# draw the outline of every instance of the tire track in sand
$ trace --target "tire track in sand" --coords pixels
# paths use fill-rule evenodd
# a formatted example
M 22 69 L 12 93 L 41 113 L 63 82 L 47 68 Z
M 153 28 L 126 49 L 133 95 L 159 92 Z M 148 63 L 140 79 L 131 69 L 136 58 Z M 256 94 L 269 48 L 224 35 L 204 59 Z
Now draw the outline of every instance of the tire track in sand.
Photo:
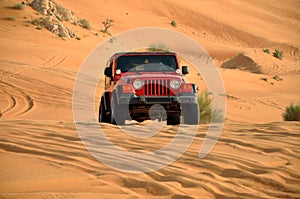
M 218 143 L 211 154 L 204 159 L 198 159 L 199 146 L 205 135 L 205 127 L 200 126 L 194 142 L 185 154 L 172 164 L 160 170 L 143 174 L 129 174 L 117 171 L 95 160 L 84 147 L 76 132 L 74 124 L 68 122 L 46 121 L 9 120 L 0 122 L 5 133 L 0 135 L 0 149 L 7 153 L 17 153 L 31 156 L 65 168 L 79 170 L 92 176 L 100 182 L 110 186 L 118 187 L 128 193 L 140 194 L 151 197 L 198 198 L 204 195 L 210 198 L 237 198 L 241 196 L 248 198 L 296 198 L 300 193 L 298 186 L 300 182 L 299 170 L 296 166 L 299 159 L 298 153 L 300 149 L 298 144 L 300 140 L 300 125 L 296 123 L 273 123 L 262 125 L 257 124 L 239 125 L 227 125 Z M 177 128 L 165 126 L 160 133 L 156 134 L 153 138 L 145 140 L 129 138 L 115 126 L 103 123 L 102 128 L 109 139 L 118 146 L 126 150 L 134 150 L 138 152 L 155 151 L 157 147 L 167 143 L 173 138 Z M 92 130 L 100 127 L 96 124 L 86 123 Z M 105 143 L 90 136 L 89 138 L 100 145 Z
M 34 100 L 26 93 L 21 89 L 11 84 L 0 80 L 0 84 L 4 85 L 2 87 L 2 88 L 6 94 L 6 95 L 11 102 L 8 108 L 4 111 L 2 113 L 4 116 L 9 113 L 14 112 L 14 115 L 18 116 L 26 113 L 33 109 L 34 105 Z M 13 93 L 13 95 L 11 94 L 9 93 Z

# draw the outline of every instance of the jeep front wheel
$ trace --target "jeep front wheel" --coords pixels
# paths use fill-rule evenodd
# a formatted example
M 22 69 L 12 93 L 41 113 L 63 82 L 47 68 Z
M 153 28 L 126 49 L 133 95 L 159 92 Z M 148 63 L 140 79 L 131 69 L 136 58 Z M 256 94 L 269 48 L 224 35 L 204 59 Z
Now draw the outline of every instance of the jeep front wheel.
M 185 124 L 194 125 L 198 125 L 199 121 L 200 114 L 199 112 L 199 108 L 198 104 L 184 104 L 183 106 L 182 104 L 182 109 L 184 118 L 184 122 Z
M 114 95 L 112 102 L 112 107 L 111 122 L 112 124 L 123 125 L 125 124 L 125 115 L 124 111 L 125 111 L 124 105 L 118 105 L 116 99 L 116 98 Z
M 178 114 L 174 115 L 168 115 L 167 120 L 167 125 L 176 125 L 180 124 L 180 115 Z
M 105 109 L 104 102 L 102 98 L 101 100 L 99 110 L 99 123 L 101 122 L 110 123 L 110 116 Z

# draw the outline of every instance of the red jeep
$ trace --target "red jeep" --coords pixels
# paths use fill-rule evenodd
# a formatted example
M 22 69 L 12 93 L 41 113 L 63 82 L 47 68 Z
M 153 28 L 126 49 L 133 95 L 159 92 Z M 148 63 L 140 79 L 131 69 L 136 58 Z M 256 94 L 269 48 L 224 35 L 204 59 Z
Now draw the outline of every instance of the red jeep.
M 197 96 L 197 89 L 195 84 L 187 83 L 182 76 L 188 74 L 188 66 L 179 67 L 177 55 L 171 52 L 127 52 L 125 53 L 118 53 L 112 56 L 108 61 L 104 72 L 105 76 L 105 91 L 102 95 L 99 110 L 99 122 L 103 122 L 122 125 L 125 124 L 125 120 L 135 120 L 138 122 L 151 119 L 166 120 L 168 125 L 175 125 L 179 124 L 181 120 L 181 116 L 183 116 L 183 122 L 187 124 L 198 124 L 199 118 L 199 110 Z

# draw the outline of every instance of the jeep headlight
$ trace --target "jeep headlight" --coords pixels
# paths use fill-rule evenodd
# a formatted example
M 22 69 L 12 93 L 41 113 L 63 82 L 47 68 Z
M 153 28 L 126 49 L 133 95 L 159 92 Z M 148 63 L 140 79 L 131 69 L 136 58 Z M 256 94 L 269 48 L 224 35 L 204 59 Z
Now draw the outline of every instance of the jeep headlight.
M 179 88 L 181 84 L 179 80 L 175 79 L 171 80 L 170 84 L 171 88 L 176 89 L 178 89 Z
M 138 80 L 134 80 L 133 83 L 133 85 L 134 89 L 138 90 L 142 88 L 144 84 L 142 80 L 136 79 Z

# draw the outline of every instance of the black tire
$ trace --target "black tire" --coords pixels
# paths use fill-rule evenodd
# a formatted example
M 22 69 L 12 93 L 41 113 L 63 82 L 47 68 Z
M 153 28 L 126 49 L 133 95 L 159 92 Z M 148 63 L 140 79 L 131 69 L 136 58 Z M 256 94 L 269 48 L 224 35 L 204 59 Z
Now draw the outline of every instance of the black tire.
M 144 119 L 135 119 L 136 121 L 140 123 L 144 121 Z
M 167 118 L 167 125 L 176 125 L 180 124 L 180 115 L 178 114 L 174 115 L 169 115 Z
M 182 110 L 184 118 L 184 122 L 185 124 L 194 125 L 198 125 L 199 123 L 200 115 L 199 111 L 199 107 L 198 104 L 185 104 L 182 106 Z
M 101 100 L 99 110 L 99 123 L 103 122 L 106 123 L 110 123 L 110 114 L 108 114 L 108 113 L 105 109 L 104 102 L 102 98 Z
M 116 97 L 114 96 L 113 95 L 112 106 L 111 123 L 117 125 L 124 125 L 125 123 L 125 119 L 124 106 L 120 105 L 118 105 L 116 101 Z

